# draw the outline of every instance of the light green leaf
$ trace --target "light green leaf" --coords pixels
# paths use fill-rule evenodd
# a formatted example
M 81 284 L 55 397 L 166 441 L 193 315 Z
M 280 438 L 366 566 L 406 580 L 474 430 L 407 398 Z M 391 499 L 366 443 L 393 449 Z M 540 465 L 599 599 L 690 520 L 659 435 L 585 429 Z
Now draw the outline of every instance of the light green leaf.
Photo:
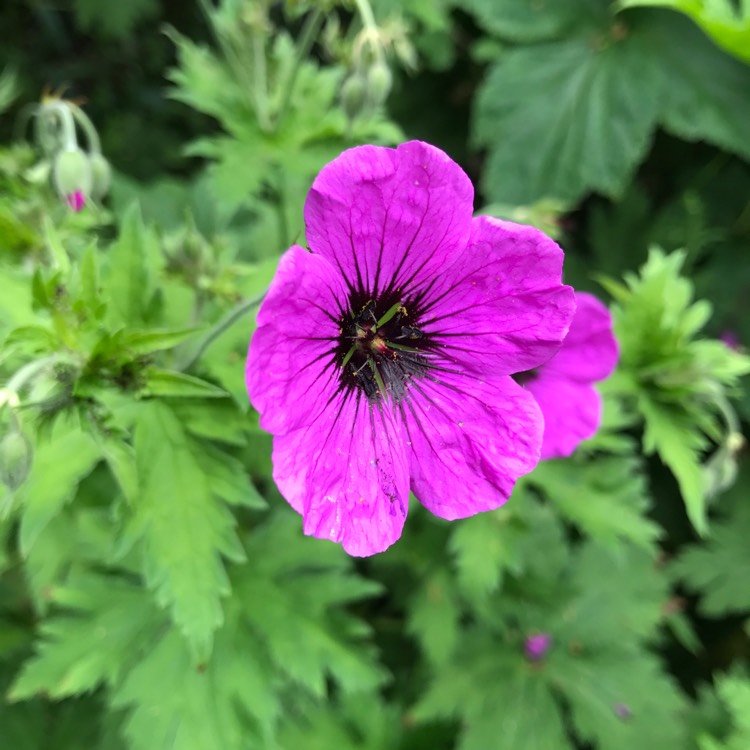
M 185 398 L 223 398 L 228 396 L 226 391 L 202 379 L 179 372 L 150 367 L 145 372 L 145 384 L 139 392 L 139 396 L 153 396 Z
M 133 525 L 129 533 L 142 538 L 145 572 L 149 586 L 155 590 L 159 603 L 170 608 L 174 620 L 186 636 L 197 659 L 206 659 L 210 652 L 213 633 L 222 621 L 221 598 L 230 592 L 221 555 L 240 561 L 245 556 L 234 531 L 234 518 L 218 498 L 208 475 L 203 472 L 199 457 L 202 450 L 186 433 L 174 413 L 163 403 L 149 402 L 140 410 L 135 428 L 135 445 L 140 494 L 134 507 Z
M 114 326 L 129 325 L 137 325 L 144 322 L 153 287 L 153 271 L 159 264 L 159 248 L 158 241 L 153 232 L 144 226 L 137 204 L 133 204 L 123 216 L 119 238 L 108 250 L 108 266 L 104 293 L 109 302 L 108 317 Z
M 15 701 L 27 699 L 39 693 L 60 698 L 93 690 L 101 683 L 116 684 L 134 654 L 140 653 L 163 625 L 163 619 L 153 606 L 146 591 L 122 579 L 91 574 L 77 576 L 55 591 L 54 602 L 64 610 L 43 622 L 40 640 L 34 657 L 27 661 L 10 691 L 10 699 Z
M 700 462 L 700 451 L 705 448 L 706 441 L 689 421 L 689 416 L 678 408 L 670 407 L 644 397 L 639 400 L 639 409 L 645 420 L 645 428 L 642 445 L 647 456 L 657 452 L 664 463 L 670 468 L 678 482 L 690 521 L 699 534 L 704 535 L 708 532 L 706 513 L 706 499 L 704 478 Z
M 44 527 L 75 495 L 79 482 L 90 473 L 102 456 L 101 451 L 93 437 L 84 431 L 76 421 L 60 419 L 48 437 L 42 437 L 36 446 L 30 471 L 25 481 L 18 489 L 16 499 L 22 508 L 19 538 L 22 553 L 27 554 Z
M 131 357 L 138 357 L 175 347 L 187 340 L 197 332 L 199 328 L 188 328 L 176 330 L 161 330 L 157 329 L 143 330 L 124 330 L 113 337 L 113 347 L 123 348 Z

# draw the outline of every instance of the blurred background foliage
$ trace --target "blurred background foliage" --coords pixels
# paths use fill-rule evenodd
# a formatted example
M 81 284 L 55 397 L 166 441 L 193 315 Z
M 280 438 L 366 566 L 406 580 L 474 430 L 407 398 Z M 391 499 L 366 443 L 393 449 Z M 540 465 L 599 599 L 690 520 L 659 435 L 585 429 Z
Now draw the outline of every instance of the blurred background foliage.
M 742 436 L 750 416 L 745 348 L 750 338 L 750 3 L 730 0 L 332 0 L 71 1 L 7 0 L 0 16 L 0 379 L 0 749 L 5 750 L 276 750 L 576 749 L 745 750 L 750 746 L 750 509 L 750 461 Z M 326 542 L 308 539 L 271 481 L 270 438 L 260 430 L 245 397 L 243 370 L 253 313 L 284 248 L 303 239 L 302 202 L 316 172 L 345 148 L 362 143 L 394 144 L 408 138 L 428 139 L 461 163 L 477 186 L 476 210 L 542 227 L 566 250 L 566 281 L 610 301 L 621 348 L 621 365 L 602 387 L 606 412 L 601 432 L 570 459 L 546 462 L 520 483 L 510 502 L 498 511 L 447 525 L 413 505 L 403 539 L 378 558 L 354 561 Z M 56 157 L 32 147 L 42 91 L 77 102 L 97 128 L 113 177 L 108 196 L 72 212 L 50 180 Z M 527 637 L 549 635 L 549 649 L 537 660 L 525 653 Z

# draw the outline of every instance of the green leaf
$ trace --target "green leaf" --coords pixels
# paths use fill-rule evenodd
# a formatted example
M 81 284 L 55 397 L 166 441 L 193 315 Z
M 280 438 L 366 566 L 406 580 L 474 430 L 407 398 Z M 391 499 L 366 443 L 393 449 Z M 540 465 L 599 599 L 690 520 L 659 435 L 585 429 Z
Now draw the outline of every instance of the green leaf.
M 645 420 L 645 429 L 643 439 L 643 447 L 647 456 L 657 452 L 664 463 L 670 468 L 678 482 L 688 516 L 696 531 L 702 535 L 707 534 L 706 501 L 705 484 L 700 462 L 701 451 L 706 448 L 706 440 L 691 424 L 689 416 L 677 408 L 661 405 L 654 401 L 644 397 L 639 400 L 639 409 Z
M 240 461 L 223 451 L 203 441 L 197 454 L 199 463 L 206 475 L 210 477 L 212 490 L 216 496 L 222 499 L 229 504 L 262 510 L 267 509 L 267 503 L 251 483 L 248 471 Z
M 677 687 L 664 675 L 660 664 L 648 653 L 618 648 L 616 643 L 610 649 L 600 652 L 590 650 L 579 656 L 561 652 L 554 661 L 550 660 L 548 680 L 555 685 L 569 706 L 572 723 L 579 738 L 603 750 L 630 750 L 634 747 L 655 748 L 684 747 L 685 733 L 681 715 L 684 710 L 684 701 Z
M 549 499 L 558 509 L 563 516 L 593 538 L 616 549 L 621 540 L 626 539 L 648 550 L 653 549 L 655 540 L 660 536 L 660 529 L 645 516 L 649 506 L 646 485 L 639 460 L 629 457 L 613 457 L 599 456 L 591 460 L 559 460 L 542 462 L 528 479 L 531 483 L 542 488 Z
M 516 750 L 521 747 L 560 749 L 568 747 L 565 730 L 557 705 L 545 682 L 543 673 L 524 662 L 523 657 L 498 647 L 480 631 L 467 633 L 465 647 L 458 658 L 440 671 L 414 709 L 414 718 L 420 720 L 453 717 L 462 719 L 463 726 L 457 750 Z
M 139 411 L 134 438 L 140 493 L 133 509 L 134 515 L 129 535 L 142 537 L 146 580 L 156 592 L 159 603 L 170 608 L 174 619 L 189 641 L 192 650 L 198 659 L 206 659 L 210 652 L 213 632 L 222 622 L 221 598 L 229 593 L 229 584 L 222 561 L 222 554 L 235 561 L 244 559 L 243 551 L 235 534 L 233 517 L 217 496 L 210 478 L 202 469 L 200 461 L 201 448 L 186 433 L 174 413 L 163 403 L 149 402 Z
M 705 736 L 699 737 L 699 744 L 700 750 L 743 750 L 750 745 L 750 682 L 747 678 L 733 675 L 729 675 L 718 678 L 716 689 L 723 703 L 729 710 L 732 726 L 731 734 L 721 742 L 717 742 L 712 738 Z
M 747 137 L 746 125 L 750 116 L 750 98 L 746 95 L 750 84 L 750 66 L 729 57 L 716 48 L 690 21 L 669 12 L 649 11 L 649 24 L 645 31 L 650 37 L 652 48 L 658 51 L 665 82 L 663 95 L 660 99 L 659 119 L 666 129 L 686 140 L 704 140 L 750 159 L 750 143 Z M 744 48 L 747 55 L 750 48 L 750 34 Z
M 428 660 L 434 664 L 441 665 L 451 658 L 460 638 L 459 622 L 461 615 L 461 609 L 455 585 L 445 568 L 439 567 L 432 572 L 410 596 L 407 628 L 418 640 Z
M 82 29 L 90 31 L 96 28 L 103 36 L 122 39 L 128 36 L 139 22 L 156 15 L 160 9 L 156 0 L 134 0 L 115 6 L 104 6 L 96 0 L 74 0 L 74 8 L 76 17 Z
M 223 398 L 228 396 L 226 391 L 202 379 L 176 371 L 166 370 L 153 367 L 149 367 L 144 372 L 145 382 L 138 395 L 152 397 L 156 396 L 178 398 Z
M 507 507 L 497 511 L 482 514 L 462 521 L 451 535 L 449 547 L 455 559 L 459 583 L 463 591 L 479 601 L 498 589 L 507 571 L 519 571 L 521 564 L 521 542 L 526 530 L 518 518 Z
M 146 330 L 124 330 L 114 335 L 112 346 L 126 351 L 130 357 L 134 358 L 173 348 L 187 340 L 197 332 L 199 328 L 185 328 L 187 329 L 169 330 L 150 329 Z
M 516 205 L 529 204 L 547 197 L 573 203 L 592 189 L 610 196 L 618 195 L 647 149 L 659 107 L 661 60 L 655 56 L 649 40 L 635 28 L 621 35 L 604 27 L 598 35 L 583 35 L 527 47 L 515 48 L 501 55 L 478 92 L 472 127 L 473 142 L 490 150 L 484 176 L 484 189 L 489 200 Z
M 607 5 L 596 0 L 465 0 L 461 3 L 453 2 L 459 8 L 474 15 L 482 28 L 505 39 L 526 43 L 550 39 L 577 27 L 599 22 L 608 16 Z
M 712 524 L 710 537 L 701 544 L 688 547 L 672 565 L 672 571 L 691 591 L 701 594 L 699 607 L 702 613 L 711 617 L 725 616 L 729 613 L 750 613 L 750 587 L 747 583 L 750 575 L 750 560 L 748 539 L 750 539 L 750 506 L 747 501 L 747 471 L 735 487 L 735 498 L 730 514 Z
M 35 448 L 32 465 L 26 480 L 18 489 L 16 499 L 22 508 L 19 540 L 22 553 L 27 554 L 43 529 L 75 495 L 79 482 L 90 473 L 102 456 L 101 451 L 93 437 L 84 431 L 74 419 L 59 419 L 48 438 L 41 438 Z
M 109 300 L 108 317 L 114 326 L 129 325 L 136 326 L 144 322 L 153 287 L 153 273 L 159 262 L 159 250 L 158 241 L 152 231 L 144 226 L 137 204 L 133 204 L 124 215 L 119 236 L 108 252 L 109 261 L 107 270 L 105 296 Z
M 722 48 L 742 60 L 750 62 L 750 3 L 746 0 L 740 0 L 738 8 L 731 0 L 619 0 L 618 5 L 623 8 L 644 6 L 670 8 L 685 14 L 697 24 Z
M 41 639 L 34 656 L 25 663 L 8 696 L 14 701 L 23 700 L 38 694 L 59 698 L 91 691 L 101 683 L 116 684 L 129 661 L 138 653 L 144 653 L 145 647 L 163 625 L 163 619 L 155 609 L 144 590 L 119 578 L 90 574 L 74 577 L 63 587 L 55 589 L 54 602 L 62 610 L 43 622 L 40 633 Z

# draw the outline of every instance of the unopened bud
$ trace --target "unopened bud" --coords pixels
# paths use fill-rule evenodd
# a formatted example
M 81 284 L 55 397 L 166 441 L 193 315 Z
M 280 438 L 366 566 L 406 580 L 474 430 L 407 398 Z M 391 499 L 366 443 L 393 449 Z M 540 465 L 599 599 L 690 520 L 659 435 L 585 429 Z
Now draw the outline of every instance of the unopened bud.
M 0 441 L 0 481 L 12 490 L 17 489 L 26 479 L 31 464 L 32 452 L 32 446 L 24 434 L 19 431 L 13 430 L 5 435 Z
M 392 88 L 392 74 L 389 67 L 384 62 L 380 61 L 375 63 L 368 69 L 367 76 L 367 96 L 370 103 L 373 107 L 379 106 L 385 102 Z
M 344 81 L 341 91 L 341 102 L 345 113 L 350 120 L 355 118 L 362 110 L 364 106 L 367 93 L 365 79 L 358 73 L 354 73 Z
M 524 650 L 527 657 L 530 661 L 536 662 L 540 661 L 544 658 L 552 643 L 552 638 L 550 634 L 546 633 L 538 633 L 540 634 L 531 635 L 526 638 L 524 645 Z
M 104 197 L 109 190 L 111 182 L 111 168 L 108 161 L 103 157 L 101 153 L 96 152 L 89 155 L 90 164 L 92 176 L 92 198 L 97 201 Z
M 53 167 L 53 179 L 55 187 L 61 197 L 68 201 L 74 210 L 80 210 L 84 205 L 86 196 L 91 195 L 92 183 L 92 171 L 88 157 L 83 151 L 76 147 L 61 151 L 56 155 Z

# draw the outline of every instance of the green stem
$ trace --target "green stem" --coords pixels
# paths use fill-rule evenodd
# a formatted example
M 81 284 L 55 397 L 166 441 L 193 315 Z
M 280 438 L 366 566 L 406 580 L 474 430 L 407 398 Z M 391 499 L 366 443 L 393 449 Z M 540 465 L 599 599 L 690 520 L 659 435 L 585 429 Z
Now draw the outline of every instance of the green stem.
M 268 87 L 265 50 L 263 40 L 259 35 L 257 31 L 253 31 L 251 39 L 253 58 L 253 68 L 255 83 L 255 89 L 257 108 L 257 117 L 262 130 L 267 132 L 272 129 L 268 110 Z
M 372 8 L 368 0 L 355 0 L 356 5 L 365 31 L 363 41 L 370 46 L 377 60 L 382 62 L 383 58 L 383 53 L 382 44 L 379 40 L 379 31 Z M 358 52 L 355 48 L 355 60 L 360 58 L 361 48 Z
M 100 139 L 94 126 L 90 119 L 82 109 L 77 105 L 71 102 L 67 102 L 75 120 L 83 130 L 88 141 L 89 151 L 96 154 L 101 153 Z
M 363 26 L 369 31 L 377 31 L 377 26 L 372 9 L 368 1 L 369 0 L 354 0 L 362 20 Z
M 193 354 L 189 358 L 179 369 L 183 371 L 187 370 L 195 364 L 199 360 L 214 341 L 218 338 L 236 322 L 260 304 L 264 298 L 266 293 L 265 290 L 262 294 L 249 298 L 238 305 L 235 309 L 231 311 L 214 326 L 206 335 L 200 343 Z
M 303 63 L 308 56 L 325 19 L 325 13 L 317 6 L 308 16 L 299 39 L 294 66 L 286 83 L 282 101 L 274 125 L 274 130 L 277 130 L 285 117 L 290 106 L 293 92 L 299 71 Z

